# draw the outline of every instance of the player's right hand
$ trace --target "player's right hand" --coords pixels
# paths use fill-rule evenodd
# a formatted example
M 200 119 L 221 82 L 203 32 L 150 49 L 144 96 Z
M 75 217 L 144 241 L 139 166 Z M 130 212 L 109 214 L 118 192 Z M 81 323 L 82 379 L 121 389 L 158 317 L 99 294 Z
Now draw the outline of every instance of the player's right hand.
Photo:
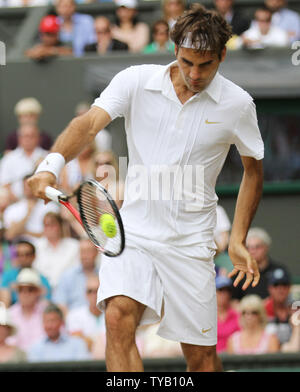
M 45 193 L 45 189 L 47 186 L 56 187 L 56 178 L 54 174 L 50 172 L 44 171 L 35 174 L 28 179 L 27 183 L 31 190 L 34 196 L 43 199 L 46 203 L 50 201 L 46 196 Z

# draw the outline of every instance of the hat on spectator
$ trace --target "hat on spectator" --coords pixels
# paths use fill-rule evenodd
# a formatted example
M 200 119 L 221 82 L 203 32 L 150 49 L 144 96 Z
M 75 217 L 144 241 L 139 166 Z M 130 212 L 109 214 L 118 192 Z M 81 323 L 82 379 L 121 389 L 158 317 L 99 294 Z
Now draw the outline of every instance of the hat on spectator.
M 58 33 L 60 27 L 59 24 L 57 17 L 53 15 L 48 15 L 44 17 L 43 17 L 40 23 L 39 30 L 40 32 L 45 33 Z
M 225 276 L 220 275 L 218 276 L 217 276 L 215 280 L 216 284 L 216 288 L 217 290 L 219 289 L 226 288 L 230 288 L 232 287 L 232 283 L 231 279 Z
M 10 336 L 15 334 L 16 332 L 16 327 L 13 323 L 8 312 L 8 311 L 3 302 L 0 302 L 0 325 L 3 326 L 9 327 L 10 331 Z
M 133 9 L 137 8 L 137 1 L 135 0 L 115 0 L 115 5 L 116 3 L 117 7 L 123 7 L 121 6 L 128 8 Z
M 290 285 L 291 283 L 290 277 L 288 273 L 285 269 L 281 268 L 276 268 L 276 269 L 270 272 L 269 274 L 268 281 L 269 285 L 280 285 L 278 284 L 286 285 Z
M 35 270 L 31 268 L 23 268 L 19 273 L 16 280 L 16 286 L 34 286 L 40 288 L 42 287 L 41 279 L 40 278 L 39 273 Z

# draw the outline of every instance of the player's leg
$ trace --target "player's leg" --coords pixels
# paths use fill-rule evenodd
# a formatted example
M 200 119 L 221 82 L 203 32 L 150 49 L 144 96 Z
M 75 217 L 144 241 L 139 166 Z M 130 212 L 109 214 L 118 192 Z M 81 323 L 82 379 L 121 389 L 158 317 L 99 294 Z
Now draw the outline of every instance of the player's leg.
M 216 352 L 216 346 L 200 346 L 183 343 L 181 343 L 182 350 L 187 363 L 187 371 L 194 372 L 218 372 L 223 371 L 222 363 Z
M 106 320 L 106 363 L 107 371 L 112 371 L 116 372 L 121 371 L 143 371 L 143 364 L 135 342 L 135 338 L 136 330 L 146 306 L 126 296 L 115 296 L 106 300 L 106 310 L 105 314 Z

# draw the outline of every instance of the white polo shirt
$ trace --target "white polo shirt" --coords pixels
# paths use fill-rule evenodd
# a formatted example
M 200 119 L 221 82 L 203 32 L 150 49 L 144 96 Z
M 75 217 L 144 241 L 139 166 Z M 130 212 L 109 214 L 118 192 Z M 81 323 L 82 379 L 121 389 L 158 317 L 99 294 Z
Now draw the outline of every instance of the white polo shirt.
M 205 90 L 194 95 L 184 105 L 179 101 L 170 78 L 170 67 L 177 64 L 174 62 L 166 66 L 158 65 L 142 65 L 129 67 L 116 75 L 109 85 L 95 101 L 94 105 L 103 108 L 113 120 L 117 117 L 124 117 L 128 148 L 129 162 L 125 186 L 125 199 L 121 210 L 127 241 L 142 245 L 147 240 L 178 246 L 204 245 L 215 247 L 213 236 L 216 220 L 216 205 L 218 199 L 215 192 L 215 184 L 229 150 L 231 144 L 235 144 L 241 156 L 253 157 L 259 160 L 263 158 L 264 148 L 257 122 L 255 106 L 251 97 L 248 93 L 218 73 Z M 158 167 L 165 174 L 171 172 L 169 177 L 171 198 L 165 197 L 166 193 L 157 187 L 157 181 L 152 182 Z M 178 184 L 184 183 L 185 174 L 188 186 L 184 185 L 181 199 Z M 153 185 L 145 191 L 145 179 Z M 192 188 L 189 182 L 192 176 Z M 166 180 L 164 186 L 168 185 Z

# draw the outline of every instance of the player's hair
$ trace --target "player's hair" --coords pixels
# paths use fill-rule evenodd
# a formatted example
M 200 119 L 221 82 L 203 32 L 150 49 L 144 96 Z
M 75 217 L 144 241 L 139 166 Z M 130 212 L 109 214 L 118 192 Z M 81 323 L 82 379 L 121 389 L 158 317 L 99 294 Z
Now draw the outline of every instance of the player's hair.
M 232 35 L 232 28 L 218 12 L 214 10 L 209 10 L 199 4 L 192 4 L 191 8 L 183 13 L 177 20 L 171 31 L 170 37 L 179 48 L 186 39 L 190 38 L 192 44 L 197 46 L 197 51 L 203 52 L 211 50 L 217 53 L 219 57 L 227 42 Z

